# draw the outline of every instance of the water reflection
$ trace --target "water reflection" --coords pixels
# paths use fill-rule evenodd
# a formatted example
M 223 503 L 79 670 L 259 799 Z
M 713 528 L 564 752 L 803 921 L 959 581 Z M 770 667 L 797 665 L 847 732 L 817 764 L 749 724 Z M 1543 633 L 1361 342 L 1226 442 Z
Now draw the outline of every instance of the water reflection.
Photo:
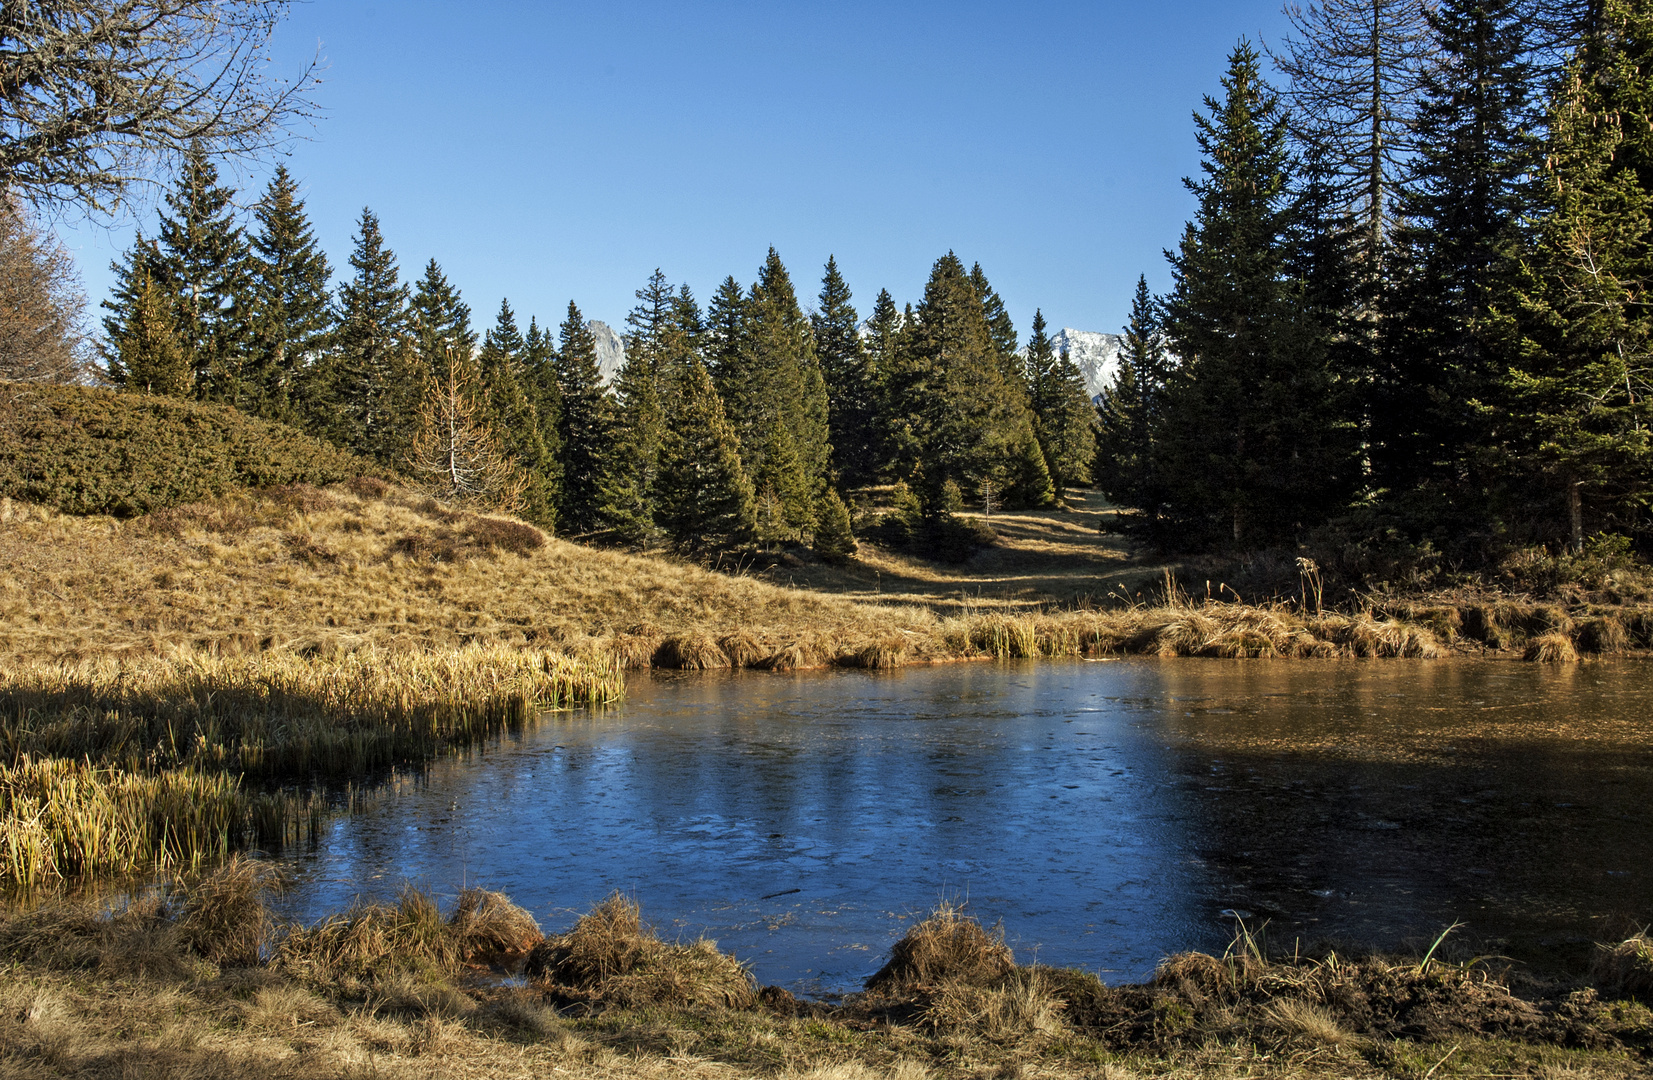
M 477 755 L 436 764 L 425 778 L 337 826 L 323 850 L 294 862 L 300 885 L 286 899 L 295 914 L 335 911 L 357 894 L 390 894 L 407 878 L 449 893 L 468 881 L 504 891 L 556 928 L 616 887 L 631 893 L 672 933 L 707 933 L 752 962 L 760 978 L 808 989 L 845 988 L 874 969 L 907 920 L 944 894 L 966 896 L 979 916 L 1002 921 L 1020 956 L 1099 969 L 1111 980 L 1142 977 L 1165 952 L 1223 944 L 1235 910 L 1270 919 L 1273 933 L 1393 946 L 1462 918 L 1478 938 L 1507 951 L 1549 955 L 1644 914 L 1650 893 L 1647 809 L 1653 774 L 1642 666 L 1594 665 L 1560 674 L 1525 666 L 1451 663 L 1281 663 L 1193 660 L 954 666 L 898 672 L 639 677 L 623 709 L 556 720 Z

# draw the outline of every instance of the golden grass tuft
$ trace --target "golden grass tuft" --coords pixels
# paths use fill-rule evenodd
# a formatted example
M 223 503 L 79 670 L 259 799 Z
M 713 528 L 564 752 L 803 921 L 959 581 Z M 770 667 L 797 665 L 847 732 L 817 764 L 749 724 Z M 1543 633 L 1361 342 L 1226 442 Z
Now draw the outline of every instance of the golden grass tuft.
M 691 670 L 705 670 L 731 667 L 730 660 L 714 637 L 704 632 L 686 635 L 669 637 L 660 645 L 653 658 L 653 664 L 658 667 Z
M 1000 984 L 1016 970 L 1011 949 L 1004 943 L 1002 930 L 984 928 L 978 920 L 965 914 L 960 906 L 944 901 L 925 919 L 911 927 L 893 947 L 889 961 L 866 981 L 868 991 L 898 991 L 918 985 L 953 982 L 984 986 Z
M 1580 657 L 1571 638 L 1565 633 L 1553 632 L 1544 634 L 1531 641 L 1524 652 L 1523 659 L 1529 662 L 1552 663 L 1577 663 Z
M 1644 931 L 1613 945 L 1601 945 L 1592 959 L 1590 971 L 1591 978 L 1598 986 L 1616 993 L 1645 995 L 1653 994 L 1653 939 Z
M 1581 652 L 1597 654 L 1614 654 L 1623 652 L 1631 646 L 1630 635 L 1624 623 L 1617 615 L 1609 613 L 1589 617 L 1579 624 L 1576 634 L 1576 645 Z
M 544 936 L 531 914 L 514 904 L 503 894 L 478 888 L 469 888 L 461 892 L 454 910 L 448 920 L 451 932 L 458 940 L 461 957 L 468 960 L 474 957 L 526 952 L 543 940 Z
M 730 666 L 736 668 L 748 668 L 756 666 L 763 658 L 765 654 L 764 646 L 751 634 L 742 629 L 719 636 L 716 643 L 727 659 Z
M 964 1032 L 996 1042 L 1021 1043 L 1031 1039 L 1054 1036 L 1068 1030 L 1063 1018 L 1064 1004 L 1052 991 L 1039 968 L 1015 969 L 993 986 L 954 979 L 944 981 L 927 1000 L 921 1012 L 922 1020 L 940 1031 Z
M 277 946 L 272 961 L 279 971 L 313 985 L 331 985 L 346 979 L 376 981 L 407 970 L 451 973 L 464 958 L 463 942 L 441 915 L 433 897 L 409 886 L 396 904 L 363 904 L 309 926 L 293 927 Z
M 642 923 L 638 904 L 616 892 L 580 919 L 568 933 L 545 939 L 531 953 L 524 971 L 528 977 L 546 985 L 572 991 L 594 1002 L 624 1008 L 655 1006 L 707 1006 L 750 1009 L 758 1003 L 758 987 L 745 967 L 732 957 L 718 951 L 714 942 L 702 939 L 687 945 L 665 943 Z
M 176 921 L 181 940 L 188 947 L 206 959 L 223 965 L 252 966 L 258 963 L 273 926 L 264 898 L 272 880 L 269 868 L 238 854 L 213 872 L 187 889 L 186 898 Z

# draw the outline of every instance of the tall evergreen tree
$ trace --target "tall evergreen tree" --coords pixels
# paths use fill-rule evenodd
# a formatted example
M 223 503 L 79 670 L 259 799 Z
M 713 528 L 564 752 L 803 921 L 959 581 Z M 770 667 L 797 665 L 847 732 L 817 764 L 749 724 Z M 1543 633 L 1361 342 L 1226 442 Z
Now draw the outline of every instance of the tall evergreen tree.
M 1327 365 L 1323 330 L 1309 315 L 1301 287 L 1286 280 L 1282 237 L 1288 224 L 1286 124 L 1275 95 L 1262 80 L 1256 52 L 1243 40 L 1230 56 L 1222 102 L 1206 98 L 1206 115 L 1194 115 L 1205 179 L 1185 181 L 1198 200 L 1197 220 L 1189 225 L 1177 254 L 1170 256 L 1176 285 L 1166 304 L 1166 331 L 1182 366 L 1167 390 L 1155 436 L 1155 452 L 1171 508 L 1190 525 L 1229 535 L 1235 544 L 1277 541 L 1318 520 L 1346 501 L 1352 487 L 1353 441 L 1336 403 L 1335 382 Z
M 535 412 L 539 436 L 546 453 L 549 473 L 554 485 L 560 489 L 562 452 L 561 437 L 562 396 L 557 369 L 557 344 L 550 331 L 539 326 L 536 317 L 531 317 L 529 329 L 524 336 L 522 378 Z
M 469 361 L 477 350 L 478 338 L 472 327 L 470 308 L 463 302 L 460 292 L 450 283 L 436 260 L 432 257 L 416 285 L 409 311 L 410 327 L 416 352 L 423 366 L 433 374 L 445 373 L 449 355 Z
M 1544 208 L 1535 251 L 1523 262 L 1516 292 L 1516 334 L 1507 376 L 1508 421 L 1498 435 L 1552 500 L 1570 546 L 1579 549 L 1590 526 L 1634 529 L 1653 496 L 1653 382 L 1647 375 L 1653 356 L 1653 135 L 1653 6 L 1643 0 L 1604 0 L 1601 33 L 1586 44 L 1566 72 L 1549 117 L 1544 157 Z
M 301 383 L 321 360 L 335 325 L 329 286 L 332 270 L 316 239 L 295 182 L 283 164 L 276 171 L 254 213 L 259 227 L 252 237 L 248 355 L 242 374 L 241 408 L 267 418 L 286 420 L 293 418 L 299 400 Z
M 500 441 L 503 451 L 519 465 L 527 479 L 521 512 L 526 519 L 549 527 L 555 524 L 556 480 L 555 460 L 543 442 L 540 421 L 527 375 L 527 345 L 508 302 L 503 300 L 494 326 L 485 335 L 478 359 L 487 405 L 486 420 Z
M 906 321 L 887 289 L 881 289 L 867 322 L 867 335 L 864 347 L 873 376 L 872 382 L 874 393 L 869 439 L 869 454 L 873 462 L 872 477 L 879 481 L 889 479 L 896 471 L 905 429 L 898 426 L 898 417 L 891 391 L 891 373 L 896 369 Z
M 709 373 L 717 385 L 725 385 L 730 378 L 738 378 L 744 369 L 742 357 L 747 347 L 745 339 L 746 294 L 731 274 L 719 286 L 709 306 L 705 321 L 704 359 Z
M 167 337 L 182 359 L 186 373 L 181 382 L 169 376 L 162 383 L 171 389 L 149 391 L 187 398 L 193 396 L 193 365 L 178 336 L 175 297 L 155 280 L 164 272 L 156 243 L 139 233 L 132 247 L 109 265 L 114 281 L 110 295 L 100 303 L 106 313 L 101 320 L 104 332 L 102 349 L 107 377 L 117 386 L 126 386 L 134 359 L 127 350 L 141 347 L 138 343 L 152 338 L 160 321 L 164 319 Z M 144 330 L 136 330 L 141 321 Z
M 852 304 L 852 294 L 831 255 L 824 270 L 818 310 L 811 318 L 816 351 L 828 395 L 830 439 L 833 449 L 833 466 L 842 485 L 850 488 L 873 482 L 878 470 L 876 426 L 878 399 L 877 373 L 860 337 L 858 315 Z
M 815 517 L 812 486 L 786 426 L 777 418 L 772 421 L 765 441 L 767 452 L 762 465 L 752 480 L 757 499 L 757 522 L 760 538 L 767 540 L 802 540 L 813 527 Z
M 738 453 L 738 440 L 708 373 L 698 360 L 693 360 L 676 372 L 672 394 L 677 404 L 660 452 L 656 520 L 680 551 L 703 552 L 739 545 L 751 538 L 755 522 L 753 490 Z
M 1158 306 L 1143 276 L 1139 277 L 1121 347 L 1118 366 L 1097 410 L 1097 437 L 1093 480 L 1111 502 L 1141 510 L 1151 532 L 1157 533 L 1157 523 L 1164 498 L 1155 469 L 1153 438 L 1170 372 L 1163 345 Z
M 979 262 L 972 265 L 970 280 L 980 299 L 994 350 L 1007 384 L 1020 390 L 1025 397 L 1028 392 L 1028 375 L 1022 358 L 1018 353 L 1018 339 L 1016 330 L 1001 297 L 991 286 Z
M 318 391 L 310 395 L 311 423 L 340 445 L 389 464 L 397 461 L 405 450 L 424 386 L 407 332 L 408 289 L 400 282 L 396 258 L 386 245 L 376 215 L 364 207 L 349 262 L 355 273 L 338 288 L 339 322 L 332 353 L 320 371 Z
M 1427 15 L 1438 40 L 1439 62 L 1427 73 L 1416 125 L 1419 147 L 1403 208 L 1408 224 L 1397 233 L 1400 274 L 1392 293 L 1393 316 L 1385 320 L 1384 365 L 1380 368 L 1373 413 L 1372 456 L 1376 484 L 1401 493 L 1424 485 L 1461 509 L 1485 483 L 1474 479 L 1474 448 L 1486 445 L 1485 415 L 1465 406 L 1468 401 L 1487 401 L 1505 367 L 1498 345 L 1488 340 L 1494 311 L 1508 307 L 1509 269 L 1523 241 L 1523 215 L 1531 204 L 1527 123 L 1534 75 L 1526 36 L 1527 5 L 1516 0 L 1444 0 Z
M 561 404 L 558 432 L 562 455 L 562 482 L 557 514 L 565 532 L 576 536 L 591 533 L 604 527 L 599 513 L 606 453 L 612 435 L 612 400 L 603 384 L 597 359 L 595 339 L 575 303 L 570 301 L 566 318 L 559 328 L 561 344 L 554 361 Z
M 606 458 L 596 511 L 602 529 L 632 543 L 642 543 L 652 535 L 655 523 L 655 485 L 667 423 L 665 388 L 675 373 L 668 367 L 666 346 L 670 335 L 677 296 L 662 272 L 657 268 L 643 288 L 635 292 L 638 303 L 627 317 L 626 358 L 615 378 L 614 441 Z
M 233 189 L 220 185 L 217 169 L 203 147 L 197 144 L 187 153 L 175 187 L 165 195 L 166 210 L 160 217 L 155 284 L 172 294 L 179 340 L 192 366 L 194 394 L 201 399 L 236 403 L 241 397 L 242 365 L 248 342 L 251 272 L 251 253 L 246 233 L 236 220 Z
M 1095 412 L 1081 372 L 1065 348 L 1057 354 L 1046 332 L 1046 324 L 1041 310 L 1036 310 L 1025 359 L 1039 446 L 1049 470 L 1056 498 L 1063 498 L 1068 490 L 1091 483 L 1091 468 L 1095 455 Z
M 130 391 L 183 398 L 189 396 L 194 374 L 176 332 L 172 298 L 157 287 L 147 268 L 139 264 L 140 275 L 129 317 L 121 327 L 117 344 L 122 385 Z

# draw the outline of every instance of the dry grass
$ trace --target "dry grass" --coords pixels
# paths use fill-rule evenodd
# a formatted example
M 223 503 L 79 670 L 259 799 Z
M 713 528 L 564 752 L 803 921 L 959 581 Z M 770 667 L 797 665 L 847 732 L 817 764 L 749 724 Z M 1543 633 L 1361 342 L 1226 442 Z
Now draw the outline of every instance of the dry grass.
M 1616 993 L 1645 995 L 1653 994 L 1653 940 L 1645 931 L 1614 945 L 1604 945 L 1599 948 L 1592 962 L 1591 974 L 1594 981 L 1605 989 Z
M 956 904 L 944 901 L 925 919 L 912 926 L 892 948 L 891 957 L 867 982 L 868 991 L 895 993 L 923 985 L 956 984 L 987 986 L 1000 984 L 1015 972 L 1014 958 L 999 928 L 988 930 Z
M 1536 638 L 1527 645 L 1523 658 L 1530 662 L 1553 663 L 1576 663 L 1579 659 L 1579 654 L 1570 637 L 1565 633 L 1551 632 Z
M 708 1006 L 743 1009 L 757 1004 L 757 987 L 748 970 L 735 959 L 718 951 L 714 942 L 702 939 L 686 945 L 665 942 L 642 923 L 638 905 L 617 892 L 577 921 L 567 933 L 546 939 L 529 954 L 525 974 L 563 996 L 606 1007 L 633 1008 L 652 1006 Z

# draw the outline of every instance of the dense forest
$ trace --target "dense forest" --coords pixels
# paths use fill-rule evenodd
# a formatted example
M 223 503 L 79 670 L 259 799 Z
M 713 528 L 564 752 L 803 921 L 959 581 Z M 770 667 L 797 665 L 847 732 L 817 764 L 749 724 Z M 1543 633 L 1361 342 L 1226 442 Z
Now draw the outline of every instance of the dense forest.
M 337 290 L 291 175 L 279 169 L 246 222 L 206 153 L 192 154 L 166 199 L 156 231 L 124 256 L 104 321 L 106 377 L 129 390 L 219 402 L 294 425 L 419 479 L 448 497 L 510 509 L 566 535 L 710 551 L 755 542 L 810 542 L 831 558 L 853 550 L 845 493 L 895 483 L 888 538 L 946 541 L 960 511 L 1050 505 L 1093 481 L 1154 546 L 1167 550 L 1335 549 L 1354 559 L 1485 565 L 1518 545 L 1640 547 L 1649 537 L 1648 359 L 1653 330 L 1653 0 L 1330 0 L 1291 12 L 1295 34 L 1269 58 L 1243 40 L 1194 122 L 1202 172 L 1185 182 L 1198 206 L 1170 258 L 1173 287 L 1162 297 L 1138 283 L 1118 372 L 1099 405 L 1089 401 L 1076 365 L 1053 349 L 1040 313 L 1023 341 L 983 270 L 949 253 L 936 260 L 922 298 L 903 306 L 881 291 L 864 321 L 833 259 L 808 310 L 773 249 L 748 287 L 729 276 L 705 304 L 656 270 L 626 321 L 626 362 L 610 384 L 601 380 L 587 321 L 573 302 L 556 328 L 502 305 L 484 332 L 434 259 L 409 283 L 367 209 Z

